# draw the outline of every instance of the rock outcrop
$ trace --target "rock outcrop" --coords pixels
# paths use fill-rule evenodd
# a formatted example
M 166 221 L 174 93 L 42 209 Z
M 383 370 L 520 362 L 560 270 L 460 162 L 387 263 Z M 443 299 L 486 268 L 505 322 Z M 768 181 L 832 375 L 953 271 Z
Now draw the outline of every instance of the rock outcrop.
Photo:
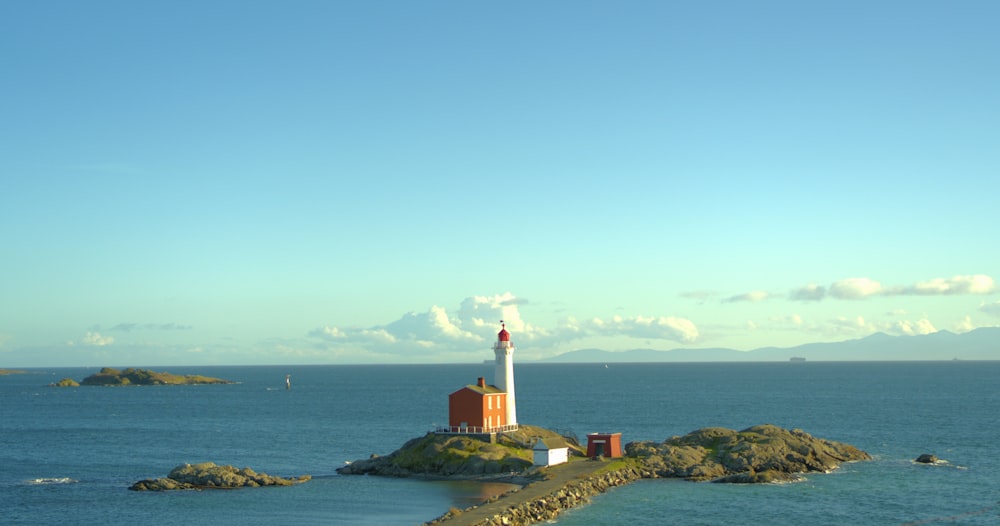
M 430 433 L 406 442 L 401 448 L 386 456 L 373 455 L 368 459 L 357 460 L 336 470 L 341 474 L 366 474 L 401 477 L 414 476 L 468 478 L 487 476 L 498 477 L 502 474 L 522 473 L 532 466 L 531 440 L 535 438 L 562 437 L 557 433 L 540 427 L 522 425 L 517 432 L 504 433 L 495 444 L 474 436 Z M 568 439 L 571 446 L 577 453 L 582 451 L 574 439 Z
M 633 442 L 626 445 L 626 455 L 642 460 L 643 476 L 649 478 L 676 477 L 694 481 L 708 481 L 742 483 L 771 483 L 797 480 L 799 473 L 831 471 L 844 462 L 871 459 L 868 454 L 850 445 L 816 438 L 800 430 L 787 430 L 771 425 L 760 425 L 738 431 L 721 428 L 704 428 L 680 437 L 673 437 L 661 443 L 649 442 Z
M 105 367 L 99 372 L 85 378 L 80 384 L 87 386 L 117 386 L 140 385 L 180 385 L 203 384 L 229 384 L 234 382 L 226 380 L 198 375 L 177 375 L 166 372 L 157 372 L 145 369 L 129 368 L 122 370 Z
M 81 385 L 71 378 L 65 378 L 55 383 L 50 384 L 51 387 L 78 387 Z
M 932 454 L 922 454 L 915 459 L 915 463 L 931 464 L 935 464 L 940 462 L 939 458 Z
M 232 466 L 218 466 L 210 461 L 205 463 L 179 465 L 170 472 L 166 478 L 148 479 L 136 482 L 129 489 L 135 491 L 160 491 L 190 489 L 230 489 L 248 487 L 275 486 L 288 486 L 310 480 L 312 476 L 306 475 L 291 479 L 273 476 L 262 473 L 257 473 L 249 468 L 236 468 Z

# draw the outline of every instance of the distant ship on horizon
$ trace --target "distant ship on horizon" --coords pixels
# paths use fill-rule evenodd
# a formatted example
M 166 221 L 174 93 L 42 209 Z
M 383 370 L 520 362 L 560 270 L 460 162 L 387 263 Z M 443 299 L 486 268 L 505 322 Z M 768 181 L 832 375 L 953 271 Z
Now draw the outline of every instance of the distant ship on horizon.
M 805 362 L 807 358 L 794 356 L 790 358 L 791 363 L 792 362 Z

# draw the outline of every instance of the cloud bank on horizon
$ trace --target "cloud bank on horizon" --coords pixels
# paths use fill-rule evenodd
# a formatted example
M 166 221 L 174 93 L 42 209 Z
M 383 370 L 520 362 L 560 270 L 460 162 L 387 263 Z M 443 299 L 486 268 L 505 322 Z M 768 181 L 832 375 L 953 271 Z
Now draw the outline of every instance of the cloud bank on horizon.
M 245 363 L 368 363 L 467 362 L 489 357 L 489 349 L 502 320 L 512 332 L 522 359 L 538 359 L 588 346 L 607 350 L 725 347 L 727 335 L 764 331 L 791 331 L 812 336 L 812 340 L 800 342 L 849 340 L 879 332 L 895 335 L 923 335 L 945 329 L 961 333 L 980 327 L 1000 325 L 1000 301 L 969 303 L 968 311 L 953 319 L 933 319 L 925 314 L 911 317 L 906 309 L 896 309 L 874 316 L 852 314 L 830 317 L 812 317 L 796 312 L 740 322 L 734 314 L 731 324 L 703 323 L 697 318 L 668 313 L 605 316 L 580 319 L 568 315 L 548 324 L 527 322 L 521 309 L 534 310 L 538 303 L 506 291 L 500 294 L 470 296 L 460 301 L 454 309 L 432 304 L 425 312 L 408 312 L 390 322 L 365 326 L 343 326 L 333 323 L 317 327 L 302 336 L 279 337 L 248 346 L 234 344 L 230 347 L 196 341 L 194 335 L 179 344 L 156 344 L 155 340 L 122 341 L 133 334 L 195 334 L 194 326 L 177 323 L 119 322 L 109 326 L 91 325 L 79 339 L 67 341 L 63 349 L 91 359 L 121 360 L 140 352 L 155 362 L 160 359 L 182 364 L 195 357 L 223 363 L 241 360 Z M 871 278 L 846 278 L 825 286 L 810 284 L 795 288 L 786 294 L 758 291 L 726 296 L 706 290 L 679 293 L 678 310 L 685 301 L 733 308 L 740 304 L 782 303 L 790 308 L 827 300 L 842 301 L 847 311 L 859 302 L 905 297 L 964 296 L 988 296 L 998 291 L 992 276 L 978 274 L 929 279 L 906 285 L 887 286 Z M 7 336 L 0 339 L 0 357 L 13 351 Z M 983 313 L 985 321 L 973 322 L 971 312 Z
M 388 324 L 353 328 L 330 325 L 316 328 L 309 335 L 321 348 L 348 348 L 373 355 L 408 356 L 422 351 L 453 357 L 460 357 L 489 347 L 500 320 L 504 321 L 515 335 L 515 339 L 534 349 L 535 358 L 540 356 L 545 350 L 587 340 L 605 341 L 615 337 L 633 343 L 641 342 L 663 349 L 681 346 L 698 347 L 713 344 L 712 337 L 705 337 L 694 320 L 675 315 L 656 315 L 614 316 L 581 320 L 571 317 L 564 318 L 554 325 L 546 327 L 525 323 L 518 306 L 531 305 L 530 301 L 507 292 L 492 296 L 475 296 L 466 298 L 455 311 L 436 305 L 421 313 L 411 312 Z M 833 283 L 828 287 L 811 284 L 794 289 L 783 298 L 791 301 L 856 300 L 908 295 L 923 296 L 988 295 L 996 291 L 995 280 L 990 276 L 979 274 L 932 279 L 902 286 L 886 286 L 869 278 L 847 278 Z M 807 321 L 799 314 L 767 318 L 766 323 L 775 326 L 792 326 L 815 335 L 817 342 L 863 336 L 878 332 L 894 335 L 930 334 L 941 329 L 925 315 L 915 319 L 898 319 L 907 314 L 904 309 L 886 313 L 897 320 L 873 320 L 857 315 Z M 758 302 L 783 296 L 758 290 L 723 298 L 719 303 Z M 965 332 L 984 325 L 973 324 L 970 315 L 965 315 L 946 328 L 958 332 Z M 975 310 L 1000 318 L 1000 301 L 979 306 Z M 684 292 L 679 297 L 701 299 L 709 295 L 704 292 Z M 762 330 L 761 322 L 747 322 L 745 329 Z

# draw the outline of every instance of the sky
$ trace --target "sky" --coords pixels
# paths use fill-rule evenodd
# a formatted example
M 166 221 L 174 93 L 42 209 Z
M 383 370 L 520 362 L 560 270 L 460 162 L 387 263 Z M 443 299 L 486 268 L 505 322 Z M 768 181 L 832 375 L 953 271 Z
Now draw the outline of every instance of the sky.
M 910 335 L 1000 326 L 998 203 L 1000 184 L 1000 4 L 992 1 L 683 2 L 249 1 L 43 1 L 0 4 L 0 367 L 479 362 L 492 357 L 491 347 L 504 319 L 521 360 L 540 359 L 576 349 L 753 348 L 848 340 L 876 333 Z

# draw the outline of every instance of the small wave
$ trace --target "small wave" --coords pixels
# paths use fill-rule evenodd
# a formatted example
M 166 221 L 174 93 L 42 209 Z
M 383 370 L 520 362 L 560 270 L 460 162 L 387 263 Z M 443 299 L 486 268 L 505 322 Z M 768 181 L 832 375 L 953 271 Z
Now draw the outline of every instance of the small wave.
M 939 459 L 932 462 L 919 462 L 915 460 L 911 461 L 912 464 L 932 466 L 948 466 L 951 464 L 947 460 Z
M 967 466 L 952 464 L 948 461 L 943 459 L 939 459 L 935 461 L 930 463 L 922 463 L 914 461 L 910 462 L 915 465 L 935 467 L 943 467 L 955 469 L 960 470 L 966 470 L 970 469 Z
M 77 483 L 78 480 L 67 477 L 61 477 L 57 478 L 38 478 L 25 481 L 29 485 L 43 485 L 64 484 L 68 484 Z

